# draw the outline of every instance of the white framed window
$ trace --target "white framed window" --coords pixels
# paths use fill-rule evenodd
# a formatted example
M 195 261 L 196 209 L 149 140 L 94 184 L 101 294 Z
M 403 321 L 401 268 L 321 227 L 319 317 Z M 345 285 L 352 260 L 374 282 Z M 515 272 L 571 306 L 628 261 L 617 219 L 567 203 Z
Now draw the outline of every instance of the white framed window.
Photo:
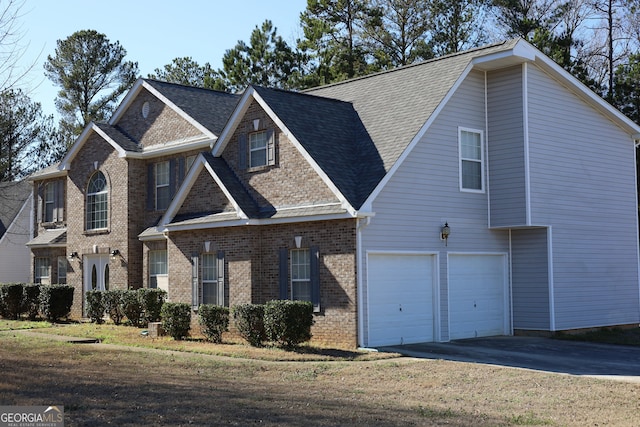
M 34 283 L 50 284 L 50 270 L 51 272 L 50 263 L 50 259 L 47 257 L 36 257 L 34 260 Z
M 459 153 L 460 187 L 461 191 L 480 192 L 485 192 L 484 179 L 484 155 L 483 132 L 479 130 L 464 128 L 458 128 L 459 144 Z
M 57 259 L 57 283 L 60 284 L 66 284 L 67 282 L 67 258 L 64 256 L 59 256 Z
M 218 258 L 216 254 L 210 253 L 203 253 L 201 262 L 202 268 L 202 304 L 209 304 L 224 305 L 224 301 L 219 300 L 221 294 L 219 286 L 218 275 Z
M 252 167 L 266 166 L 268 157 L 267 155 L 268 145 L 267 131 L 261 131 L 249 134 L 249 167 L 254 168 Z
M 290 253 L 291 263 L 290 261 L 291 269 L 290 275 L 291 281 L 291 300 L 312 301 L 311 282 L 311 261 L 309 249 L 292 249 Z
M 103 173 L 98 170 L 90 179 L 88 186 L 86 202 L 86 230 L 106 229 L 108 225 L 108 188 L 106 179 Z
M 156 210 L 165 210 L 168 206 L 170 202 L 170 161 L 166 161 L 155 164 L 155 179 L 156 207 L 155 205 Z
M 149 250 L 149 288 L 159 288 L 167 290 L 168 267 L 167 260 L 167 251 L 166 249 L 159 250 Z
M 45 185 L 44 210 L 44 222 L 54 222 L 54 213 L 56 198 L 56 183 L 50 182 Z

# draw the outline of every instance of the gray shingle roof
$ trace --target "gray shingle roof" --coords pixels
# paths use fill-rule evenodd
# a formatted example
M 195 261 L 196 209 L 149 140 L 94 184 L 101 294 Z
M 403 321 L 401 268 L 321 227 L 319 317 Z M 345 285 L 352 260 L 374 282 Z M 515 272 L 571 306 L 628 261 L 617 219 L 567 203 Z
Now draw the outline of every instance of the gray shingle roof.
M 95 123 L 98 128 L 104 132 L 116 143 L 125 150 L 131 152 L 142 152 L 142 147 L 139 145 L 122 131 L 118 126 L 112 126 L 108 124 L 104 123 Z
M 25 179 L 21 181 L 13 182 L 0 182 L 0 238 L 3 236 L 10 225 L 16 217 L 31 193 L 31 187 Z
M 305 91 L 307 94 L 351 102 L 379 155 L 384 172 L 388 172 L 422 127 L 440 104 L 472 60 L 476 57 L 510 49 L 517 43 L 518 38 L 510 41 L 487 46 L 355 79 Z M 360 171 L 362 182 L 369 183 L 375 179 L 366 168 Z M 375 171 L 374 176 L 379 177 L 381 171 Z M 369 191 L 374 190 L 369 184 Z
M 46 230 L 37 236 L 26 244 L 28 246 L 66 246 L 66 228 L 61 228 L 57 229 Z
M 255 217 L 258 212 L 258 205 L 249 194 L 237 177 L 222 158 L 215 157 L 208 152 L 203 154 L 204 158 L 231 194 L 236 202 L 245 214 L 250 217 Z
M 207 89 L 187 86 L 150 79 L 143 79 L 186 113 L 217 136 L 221 133 L 240 98 L 240 95 Z

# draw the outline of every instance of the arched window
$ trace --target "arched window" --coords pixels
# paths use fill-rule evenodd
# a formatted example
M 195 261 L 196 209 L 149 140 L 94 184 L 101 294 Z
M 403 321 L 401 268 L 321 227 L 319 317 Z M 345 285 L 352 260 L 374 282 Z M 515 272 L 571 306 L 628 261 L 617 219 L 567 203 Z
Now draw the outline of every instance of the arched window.
M 98 171 L 90 178 L 87 190 L 86 209 L 86 229 L 89 230 L 102 229 L 107 228 L 108 208 L 108 188 L 106 179 L 103 173 Z

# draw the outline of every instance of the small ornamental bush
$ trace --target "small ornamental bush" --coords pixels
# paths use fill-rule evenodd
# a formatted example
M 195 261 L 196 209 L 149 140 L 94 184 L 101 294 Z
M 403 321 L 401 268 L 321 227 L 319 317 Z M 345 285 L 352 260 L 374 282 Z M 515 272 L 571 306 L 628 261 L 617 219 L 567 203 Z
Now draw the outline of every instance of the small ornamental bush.
M 232 307 L 232 313 L 235 326 L 242 337 L 251 345 L 255 347 L 261 346 L 266 339 L 264 324 L 264 305 L 254 304 L 242 304 Z
M 8 284 L 3 284 L 0 288 L 0 297 L 3 313 L 3 317 L 16 320 L 19 318 L 23 307 L 23 284 L 19 283 L 10 283 Z
M 280 346 L 289 348 L 311 339 L 311 327 L 314 323 L 313 316 L 313 306 L 310 302 L 306 301 L 274 300 L 266 303 L 264 311 L 264 324 L 266 335 L 268 340 L 273 342 Z
M 98 290 L 91 290 L 86 292 L 87 315 L 93 323 L 101 324 L 104 320 L 105 307 L 104 296 L 103 292 Z
M 122 312 L 132 326 L 140 327 L 143 313 L 143 307 L 140 301 L 139 295 L 137 290 L 123 290 L 121 297 L 121 308 Z
M 47 321 L 54 322 L 62 318 L 67 318 L 72 308 L 74 290 L 73 286 L 57 284 L 55 285 L 42 285 L 40 288 L 40 311 Z
M 202 332 L 209 341 L 216 343 L 222 343 L 222 333 L 228 331 L 229 319 L 229 309 L 226 307 L 210 304 L 204 304 L 199 306 L 198 313 L 198 319 Z
M 176 340 L 180 340 L 188 336 L 189 334 L 191 319 L 191 305 L 187 303 L 164 303 L 161 310 L 162 326 L 165 332 Z
M 137 290 L 143 311 L 143 319 L 145 324 L 152 322 L 158 322 L 161 318 L 161 312 L 162 306 L 165 301 L 167 293 L 164 290 L 155 288 L 142 288 Z
M 123 290 L 108 290 L 103 293 L 103 301 L 106 312 L 115 325 L 120 325 L 124 317 L 124 313 L 122 307 L 122 298 Z
M 40 284 L 25 284 L 23 290 L 23 310 L 27 315 L 29 320 L 34 320 L 38 317 L 40 303 L 39 299 L 40 293 Z

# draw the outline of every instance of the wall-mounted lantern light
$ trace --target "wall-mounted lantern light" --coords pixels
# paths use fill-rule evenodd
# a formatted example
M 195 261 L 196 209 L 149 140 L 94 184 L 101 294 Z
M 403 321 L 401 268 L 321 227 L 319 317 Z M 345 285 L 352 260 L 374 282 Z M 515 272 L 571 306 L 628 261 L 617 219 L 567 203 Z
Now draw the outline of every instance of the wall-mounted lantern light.
M 444 225 L 443 227 L 442 225 L 440 236 L 441 240 L 443 240 L 445 241 L 445 245 L 447 245 L 449 236 L 450 236 L 451 231 L 447 221 Z
M 117 249 L 115 249 L 111 251 L 110 254 L 111 257 L 114 258 L 120 255 L 120 251 Z
M 79 258 L 78 253 L 74 251 L 69 254 L 68 259 L 71 261 L 75 259 L 77 259 Z

